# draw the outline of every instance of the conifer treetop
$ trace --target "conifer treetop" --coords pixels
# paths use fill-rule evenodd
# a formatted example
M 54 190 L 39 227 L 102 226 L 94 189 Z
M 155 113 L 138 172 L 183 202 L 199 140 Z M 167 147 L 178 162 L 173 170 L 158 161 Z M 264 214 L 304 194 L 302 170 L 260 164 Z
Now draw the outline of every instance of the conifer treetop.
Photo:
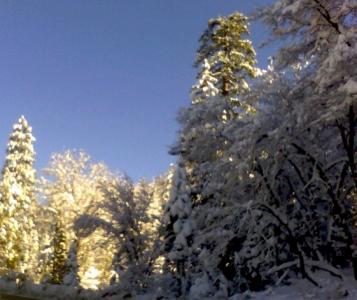
M 244 38 L 244 36 L 249 34 L 247 17 L 238 12 L 236 12 L 226 17 L 219 17 L 212 19 L 208 22 L 208 27 L 202 35 L 200 39 L 200 45 L 197 53 L 195 65 L 197 67 L 202 64 L 206 64 L 206 59 L 210 65 L 210 71 L 214 77 L 218 80 L 218 86 L 221 94 L 224 96 L 234 97 L 238 94 L 249 90 L 249 86 L 247 82 L 247 78 L 251 78 L 257 76 L 257 71 L 254 66 L 256 63 L 256 54 L 254 49 L 250 40 Z M 197 78 L 201 77 L 200 73 Z
M 7 147 L 7 155 L 6 160 L 8 160 L 10 154 L 16 154 L 20 153 L 27 154 L 33 154 L 29 156 L 34 157 L 35 153 L 32 143 L 36 140 L 32 134 L 32 127 L 28 123 L 28 122 L 24 116 L 21 116 L 18 121 L 18 122 L 13 125 L 13 132 L 11 133 Z

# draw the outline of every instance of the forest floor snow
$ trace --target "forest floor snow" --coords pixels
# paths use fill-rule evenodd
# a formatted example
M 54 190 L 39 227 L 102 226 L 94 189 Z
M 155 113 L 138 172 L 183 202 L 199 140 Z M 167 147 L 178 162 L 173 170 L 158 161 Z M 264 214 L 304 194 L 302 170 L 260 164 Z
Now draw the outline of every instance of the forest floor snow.
M 354 278 L 351 270 L 345 270 L 342 275 L 342 280 L 325 272 L 319 272 L 313 273 L 313 277 L 321 287 L 314 286 L 312 283 L 305 279 L 300 279 L 292 280 L 291 285 L 283 285 L 269 288 L 265 291 L 256 293 L 252 293 L 238 294 L 230 298 L 230 300 L 252 299 L 259 300 L 283 300 L 287 299 L 292 300 L 339 300 L 337 299 L 353 300 L 357 300 L 357 282 Z
M 237 294 L 227 299 L 223 297 L 213 298 L 208 298 L 214 300 L 243 300 L 247 299 L 258 300 L 336 300 L 340 299 L 351 300 L 357 300 L 357 282 L 354 278 L 351 270 L 345 270 L 342 275 L 342 279 L 332 276 L 325 272 L 319 272 L 313 273 L 313 277 L 318 283 L 320 287 L 315 286 L 306 279 L 293 279 L 289 285 L 282 285 L 268 288 L 267 290 L 260 292 L 248 292 L 241 294 Z M 19 289 L 15 283 L 7 282 L 0 280 L 0 299 L 9 299 L 7 298 L 2 298 L 2 293 L 32 297 L 36 299 L 98 299 L 100 296 L 95 291 L 83 290 L 78 294 L 78 290 L 62 286 L 52 286 L 38 285 L 27 283 Z M 135 299 L 155 300 L 157 295 L 148 294 L 136 297 Z M 112 296 L 107 299 L 119 299 L 118 296 Z M 22 299 L 20 298 L 11 298 L 14 299 Z

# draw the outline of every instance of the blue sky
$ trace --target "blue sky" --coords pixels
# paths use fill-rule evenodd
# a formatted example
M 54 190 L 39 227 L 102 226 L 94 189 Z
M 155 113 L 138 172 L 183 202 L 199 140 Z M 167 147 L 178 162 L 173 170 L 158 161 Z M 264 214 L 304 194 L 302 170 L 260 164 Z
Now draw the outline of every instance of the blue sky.
M 194 81 L 196 71 L 192 66 L 200 35 L 206 26 L 208 19 L 220 15 L 226 15 L 238 10 L 247 14 L 258 6 L 273 2 L 270 0 L 122 0 L 26 0 L 1 0 L 0 6 L 0 151 L 5 157 L 5 148 L 12 124 L 23 114 L 32 126 L 36 140 L 37 161 L 36 166 L 40 169 L 47 165 L 51 153 L 73 148 L 83 149 L 96 161 L 104 161 L 111 169 L 123 171 L 136 180 L 142 177 L 150 178 L 165 171 L 175 158 L 167 154 L 168 147 L 175 141 L 178 125 L 175 120 L 178 109 L 189 104 L 188 92 Z M 264 26 L 257 24 L 251 27 L 251 37 L 256 47 L 267 36 Z M 272 54 L 271 48 L 257 49 L 260 66 L 266 66 L 266 57 Z

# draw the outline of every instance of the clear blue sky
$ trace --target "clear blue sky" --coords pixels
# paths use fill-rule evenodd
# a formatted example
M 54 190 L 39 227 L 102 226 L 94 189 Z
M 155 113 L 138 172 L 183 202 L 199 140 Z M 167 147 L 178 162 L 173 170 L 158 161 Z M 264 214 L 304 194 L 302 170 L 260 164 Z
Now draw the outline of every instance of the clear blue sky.
M 43 168 L 47 164 L 51 153 L 71 148 L 84 149 L 96 161 L 104 161 L 111 169 L 123 171 L 136 180 L 142 177 L 150 178 L 165 171 L 174 158 L 167 154 L 168 146 L 174 142 L 178 128 L 175 118 L 179 108 L 189 103 L 188 92 L 193 83 L 196 71 L 192 67 L 198 38 L 206 26 L 208 18 L 229 14 L 236 10 L 247 14 L 260 5 L 272 2 L 272 0 L 71 0 L 1 0 L 0 5 L 0 149 L 3 161 L 7 141 L 13 123 L 23 114 L 31 124 L 36 138 L 37 168 Z M 256 47 L 267 34 L 261 25 L 253 25 L 251 37 Z M 264 66 L 271 49 L 258 50 L 259 65 Z

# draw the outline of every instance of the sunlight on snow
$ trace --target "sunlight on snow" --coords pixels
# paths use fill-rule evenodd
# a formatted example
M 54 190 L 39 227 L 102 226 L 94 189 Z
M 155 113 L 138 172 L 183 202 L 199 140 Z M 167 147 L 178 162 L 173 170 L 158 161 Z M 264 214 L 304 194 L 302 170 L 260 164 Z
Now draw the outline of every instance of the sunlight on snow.
M 99 271 L 96 267 L 92 266 L 84 273 L 83 278 L 81 278 L 81 286 L 88 289 L 92 289 L 93 290 L 98 289 L 100 283 L 99 276 L 100 272 Z

